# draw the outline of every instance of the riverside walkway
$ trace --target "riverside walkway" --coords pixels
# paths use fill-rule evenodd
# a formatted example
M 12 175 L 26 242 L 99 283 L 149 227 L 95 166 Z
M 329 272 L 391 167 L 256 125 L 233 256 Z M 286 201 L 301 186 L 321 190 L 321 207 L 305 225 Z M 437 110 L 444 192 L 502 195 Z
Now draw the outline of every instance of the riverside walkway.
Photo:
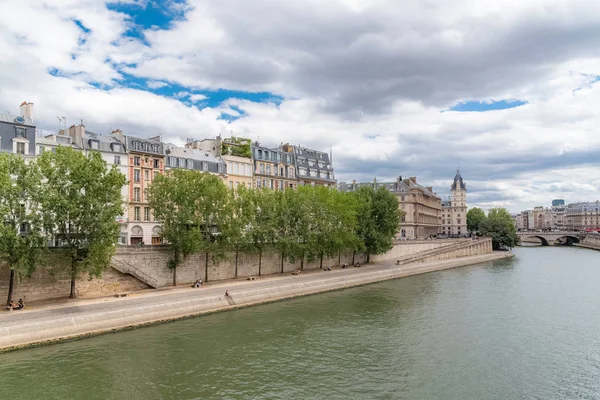
M 290 298 L 376 282 L 510 257 L 511 253 L 495 252 L 493 253 L 447 260 L 396 265 L 393 260 L 365 265 L 359 268 L 335 269 L 331 271 L 318 270 L 305 272 L 298 276 L 280 275 L 260 277 L 252 281 L 223 281 L 207 284 L 201 288 L 181 287 L 134 294 L 127 297 L 67 301 L 62 304 L 53 304 L 25 310 L 0 313 L 0 351 L 82 337 L 183 318 L 196 315 Z M 230 298 L 224 297 L 225 289 L 229 292 Z

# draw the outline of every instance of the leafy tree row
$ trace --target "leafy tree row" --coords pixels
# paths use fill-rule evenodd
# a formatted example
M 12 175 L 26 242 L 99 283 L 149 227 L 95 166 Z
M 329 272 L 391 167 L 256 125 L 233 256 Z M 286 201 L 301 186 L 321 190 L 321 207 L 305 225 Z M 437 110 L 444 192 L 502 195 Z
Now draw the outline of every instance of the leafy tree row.
M 517 245 L 518 239 L 515 227 L 510 214 L 505 208 L 493 208 L 489 210 L 487 216 L 482 209 L 476 207 L 471 209 L 467 213 L 467 227 L 469 231 L 478 233 L 484 236 L 491 237 L 493 249 L 496 250 L 503 248 L 512 248 Z
M 157 177 L 149 191 L 151 207 L 157 220 L 162 222 L 162 238 L 171 245 L 172 255 L 168 265 L 173 271 L 173 284 L 176 285 L 176 270 L 183 260 L 192 254 L 205 253 L 205 281 L 207 277 L 209 256 L 214 260 L 223 259 L 228 251 L 235 251 L 236 258 L 240 252 L 252 252 L 258 254 L 260 275 L 263 255 L 267 250 L 281 253 L 282 269 L 284 260 L 300 260 L 302 270 L 304 260 L 319 261 L 321 268 L 324 258 L 336 256 L 342 251 L 350 249 L 356 252 L 366 252 L 368 261 L 371 254 L 382 254 L 392 247 L 394 237 L 398 230 L 401 214 L 396 197 L 383 188 L 376 191 L 370 188 L 363 188 L 353 193 L 343 193 L 331 188 L 319 186 L 303 186 L 295 190 L 275 191 L 266 189 L 252 190 L 241 187 L 234 192 L 226 188 L 222 180 L 213 175 L 186 170 L 174 170 L 168 174 Z
M 15 280 L 31 276 L 43 255 L 46 265 L 52 259 L 54 271 L 68 274 L 71 281 L 70 298 L 76 298 L 75 280 L 84 272 L 97 277 L 108 267 L 119 233 L 119 225 L 115 218 L 122 214 L 121 188 L 126 182 L 125 176 L 115 167 L 109 169 L 99 153 L 94 151 L 88 155 L 68 147 L 58 147 L 55 152 L 47 152 L 37 159 L 28 161 L 16 155 L 0 154 L 0 240 L 0 262 L 8 265 L 10 272 L 7 306 L 12 299 Z M 57 242 L 61 245 L 51 252 L 46 251 L 49 240 Z

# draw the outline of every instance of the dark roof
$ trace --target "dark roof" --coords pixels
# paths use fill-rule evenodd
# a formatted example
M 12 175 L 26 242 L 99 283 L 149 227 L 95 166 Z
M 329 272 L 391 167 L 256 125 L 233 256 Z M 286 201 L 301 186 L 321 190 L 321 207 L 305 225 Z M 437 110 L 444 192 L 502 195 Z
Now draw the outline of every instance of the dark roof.
M 460 173 L 458 169 L 457 172 L 454 178 L 453 185 L 452 183 L 451 189 L 452 191 L 457 190 L 466 190 L 466 185 L 464 184 L 462 176 L 461 177 Z

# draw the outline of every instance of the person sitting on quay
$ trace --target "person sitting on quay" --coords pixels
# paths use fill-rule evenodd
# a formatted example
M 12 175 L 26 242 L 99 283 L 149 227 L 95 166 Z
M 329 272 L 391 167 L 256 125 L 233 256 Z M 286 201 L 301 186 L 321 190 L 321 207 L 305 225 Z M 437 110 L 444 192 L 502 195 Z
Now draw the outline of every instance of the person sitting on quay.
M 301 270 L 298 268 L 291 273 L 294 275 L 299 275 L 301 274 Z
M 18 302 L 18 309 L 23 309 L 24 307 L 24 302 L 22 298 L 20 298 Z
M 203 284 L 203 283 L 202 279 L 197 279 L 195 283 L 193 285 L 194 288 L 200 288 Z
M 11 311 L 19 308 L 17 304 L 14 300 L 11 300 L 6 308 L 7 310 Z
M 228 291 L 229 290 L 226 290 L 224 296 L 226 297 L 230 297 L 230 295 Z

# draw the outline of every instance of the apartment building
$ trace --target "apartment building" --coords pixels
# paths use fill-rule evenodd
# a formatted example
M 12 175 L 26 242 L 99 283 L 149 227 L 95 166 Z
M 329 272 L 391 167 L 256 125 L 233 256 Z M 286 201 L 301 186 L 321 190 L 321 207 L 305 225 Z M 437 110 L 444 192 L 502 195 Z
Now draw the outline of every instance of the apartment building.
M 335 186 L 336 182 L 330 155 L 325 152 L 287 144 L 281 146 L 287 150 L 292 150 L 295 157 L 296 169 L 296 173 L 299 185 L 313 185 Z
M 20 107 L 20 115 L 0 114 L 0 152 L 18 154 L 26 158 L 31 158 L 35 156 L 36 144 L 36 126 L 33 120 L 33 103 L 23 102 Z
M 581 202 L 569 204 L 566 206 L 565 210 L 566 230 L 583 231 L 600 231 L 600 201 L 594 202 Z
M 253 143 L 251 147 L 254 166 L 254 172 L 255 188 L 266 188 L 278 190 L 283 190 L 287 188 L 296 188 L 298 183 L 296 177 L 295 160 L 293 154 L 281 148 L 277 149 L 272 149 L 267 147 L 261 146 L 257 143 Z
M 373 182 L 359 183 L 355 181 L 349 184 L 343 183 L 338 186 L 339 191 L 354 191 L 363 186 L 369 186 L 375 189 L 382 187 L 388 190 L 397 196 L 400 208 L 405 214 L 400 223 L 398 238 L 402 240 L 411 239 L 423 239 L 437 235 L 440 228 L 441 200 L 433 191 L 433 187 L 425 187 L 417 183 L 417 177 L 412 177 L 405 179 L 400 177 L 394 182 L 378 182 L 375 178 Z
M 159 137 L 145 139 L 126 135 L 126 145 L 129 152 L 128 195 L 129 200 L 128 209 L 128 233 L 130 245 L 149 244 L 161 244 L 160 223 L 154 220 L 148 201 L 148 189 L 158 174 L 163 174 L 165 169 L 164 159 L 165 155 L 164 146 Z

